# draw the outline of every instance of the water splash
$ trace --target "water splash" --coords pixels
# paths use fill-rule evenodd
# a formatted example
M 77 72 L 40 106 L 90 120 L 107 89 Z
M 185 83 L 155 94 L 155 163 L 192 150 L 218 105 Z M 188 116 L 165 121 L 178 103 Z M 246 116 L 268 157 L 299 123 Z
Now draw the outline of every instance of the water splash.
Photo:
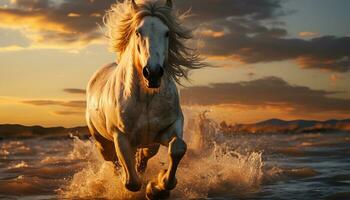
M 243 195 L 257 190 L 262 182 L 263 172 L 262 152 L 242 152 L 234 148 L 222 138 L 216 123 L 203 115 L 190 120 L 191 126 L 186 126 L 186 135 L 185 139 L 188 144 L 188 152 L 181 163 L 177 175 L 178 183 L 177 187 L 172 193 L 172 198 L 203 198 L 221 194 L 230 195 Z M 100 156 L 94 146 L 92 141 L 84 141 L 74 138 L 73 151 L 68 155 L 69 159 L 84 159 L 86 163 L 58 193 L 65 198 L 96 198 L 119 199 L 144 199 L 144 188 L 149 180 L 155 178 L 160 170 L 167 167 L 168 160 L 167 150 L 163 147 L 155 158 L 151 158 L 146 174 L 143 178 L 144 186 L 140 192 L 134 193 L 127 191 L 121 182 L 123 174 L 120 170 L 116 169 L 111 162 L 105 162 Z
M 186 160 L 184 164 L 180 167 L 178 176 L 181 181 L 178 186 L 177 190 L 174 192 L 174 196 L 178 197 L 195 198 L 201 198 L 213 196 L 219 196 L 223 194 L 228 195 L 239 195 L 255 191 L 260 185 L 262 177 L 262 168 L 263 164 L 261 154 L 258 152 L 254 152 L 246 154 L 242 154 L 228 149 L 223 146 L 215 146 L 214 151 L 208 155 L 203 154 L 197 157 Z

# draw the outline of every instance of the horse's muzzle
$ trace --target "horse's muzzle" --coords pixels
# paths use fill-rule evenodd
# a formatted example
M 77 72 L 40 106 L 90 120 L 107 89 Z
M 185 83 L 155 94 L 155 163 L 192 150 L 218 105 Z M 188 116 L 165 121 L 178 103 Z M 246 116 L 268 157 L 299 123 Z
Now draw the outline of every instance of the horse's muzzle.
M 147 80 L 146 83 L 148 88 L 159 88 L 161 83 L 161 79 L 164 73 L 164 71 L 163 67 L 159 66 L 154 69 L 156 70 L 150 70 L 151 68 L 147 66 L 143 68 L 143 75 L 146 80 Z

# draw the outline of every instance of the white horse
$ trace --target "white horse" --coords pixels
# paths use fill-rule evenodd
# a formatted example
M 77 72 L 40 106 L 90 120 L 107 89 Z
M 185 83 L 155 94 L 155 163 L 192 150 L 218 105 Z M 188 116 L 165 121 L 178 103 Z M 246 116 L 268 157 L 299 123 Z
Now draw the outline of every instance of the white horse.
M 120 164 L 125 174 L 123 182 L 126 188 L 131 191 L 139 191 L 142 184 L 138 174 L 145 171 L 148 160 L 157 153 L 160 145 L 167 146 L 170 161 L 167 170 L 160 172 L 156 181 L 152 181 L 147 184 L 146 191 L 146 199 L 156 199 L 165 197 L 169 195 L 169 191 L 175 188 L 177 182 L 175 176 L 178 165 L 186 151 L 186 144 L 183 139 L 183 124 L 184 120 L 179 100 L 176 84 L 182 77 L 187 78 L 188 70 L 203 67 L 204 65 L 195 50 L 187 47 L 184 42 L 191 37 L 191 32 L 180 24 L 181 16 L 177 16 L 173 13 L 171 0 L 167 0 L 166 3 L 148 1 L 138 4 L 133 0 L 126 0 L 122 3 L 118 2 L 113 5 L 104 18 L 111 49 L 117 53 L 117 64 L 110 64 L 97 71 L 90 80 L 87 87 L 87 103 L 86 118 L 88 126 L 97 146 L 105 160 Z

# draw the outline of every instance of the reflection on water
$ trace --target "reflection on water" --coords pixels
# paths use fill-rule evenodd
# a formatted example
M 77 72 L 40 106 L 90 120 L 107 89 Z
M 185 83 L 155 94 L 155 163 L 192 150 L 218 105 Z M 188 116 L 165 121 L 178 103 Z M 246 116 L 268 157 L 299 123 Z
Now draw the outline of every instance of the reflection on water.
M 256 135 L 252 134 L 238 135 L 223 133 L 213 121 L 201 118 L 192 120 L 185 133 L 185 138 L 189 145 L 189 149 L 178 171 L 178 185 L 171 195 L 171 199 L 196 199 L 200 198 L 223 199 L 231 199 L 235 197 L 241 199 L 350 199 L 350 135 L 346 133 L 323 134 L 319 133 L 297 134 L 264 134 Z M 59 139 L 37 138 L 5 140 L 0 141 L 0 199 L 16 199 L 95 198 L 120 199 L 144 199 L 144 189 L 137 193 L 132 193 L 125 190 L 121 183 L 121 172 L 110 163 L 103 160 L 96 151 L 92 141 L 73 137 L 69 139 Z M 166 149 L 162 148 L 156 157 L 152 158 L 148 169 L 143 179 L 145 184 L 151 179 L 155 178 L 159 170 L 167 168 L 167 156 Z

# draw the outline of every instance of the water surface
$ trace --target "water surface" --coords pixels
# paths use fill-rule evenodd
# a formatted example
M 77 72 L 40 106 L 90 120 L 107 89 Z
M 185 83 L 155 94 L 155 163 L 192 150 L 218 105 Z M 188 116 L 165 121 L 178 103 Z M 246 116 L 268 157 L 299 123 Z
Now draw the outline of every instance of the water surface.
M 189 149 L 178 170 L 178 185 L 171 195 L 171 199 L 311 199 L 325 199 L 329 200 L 350 199 L 350 134 L 341 132 L 333 133 L 281 134 L 276 133 L 266 134 L 237 134 L 229 133 L 223 134 L 213 121 L 208 120 L 198 129 L 198 122 L 187 127 L 185 137 L 189 145 Z M 53 137 L 34 137 L 24 139 L 18 138 L 9 140 L 5 139 L 0 141 L 0 199 L 97 199 L 144 199 L 144 189 L 137 193 L 128 192 L 123 187 L 121 181 L 122 173 L 110 163 L 102 160 L 97 153 L 92 141 L 88 139 Z M 145 186 L 148 180 L 155 178 L 159 170 L 167 168 L 167 155 L 165 147 L 150 162 L 149 167 L 143 179 Z

